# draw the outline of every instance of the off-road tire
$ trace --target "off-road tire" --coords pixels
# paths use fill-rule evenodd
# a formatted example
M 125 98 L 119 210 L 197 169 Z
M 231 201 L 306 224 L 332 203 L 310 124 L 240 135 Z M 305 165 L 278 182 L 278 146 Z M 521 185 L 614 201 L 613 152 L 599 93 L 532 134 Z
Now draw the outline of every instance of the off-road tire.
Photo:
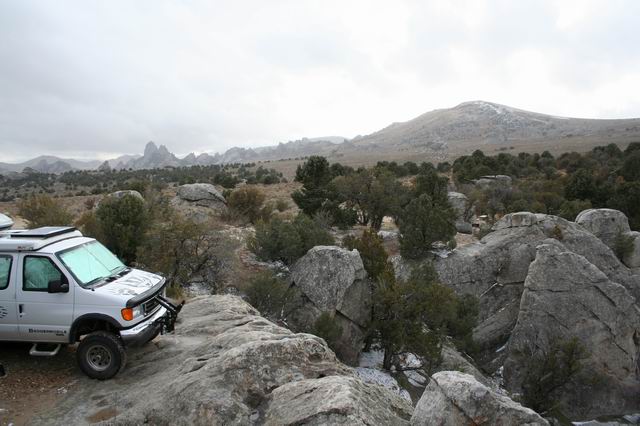
M 126 363 L 126 354 L 125 349 L 119 337 L 112 333 L 104 331 L 96 331 L 85 336 L 81 341 L 76 352 L 78 364 L 80 368 L 88 377 L 99 380 L 106 380 L 114 377 L 117 373 L 123 369 Z

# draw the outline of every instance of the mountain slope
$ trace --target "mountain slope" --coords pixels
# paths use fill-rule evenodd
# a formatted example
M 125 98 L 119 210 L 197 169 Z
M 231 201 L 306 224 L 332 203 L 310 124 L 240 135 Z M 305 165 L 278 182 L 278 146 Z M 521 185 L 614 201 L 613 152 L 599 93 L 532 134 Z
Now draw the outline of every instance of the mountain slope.
M 640 119 L 586 119 L 559 117 L 526 111 L 498 104 L 481 101 L 464 102 L 454 108 L 434 110 L 406 122 L 393 124 L 377 132 L 353 140 L 353 146 L 349 151 L 407 152 L 422 153 L 460 154 L 479 149 L 490 151 L 513 147 L 518 150 L 531 150 L 550 149 L 554 151 L 586 150 L 595 145 L 614 143 L 626 144 L 632 140 L 640 140 Z
M 43 155 L 21 163 L 0 163 L 0 172 L 22 172 L 26 167 L 42 173 L 63 173 L 63 172 L 75 169 L 94 169 L 100 165 L 100 161 L 95 160 L 85 161 L 70 159 L 65 159 L 54 156 Z

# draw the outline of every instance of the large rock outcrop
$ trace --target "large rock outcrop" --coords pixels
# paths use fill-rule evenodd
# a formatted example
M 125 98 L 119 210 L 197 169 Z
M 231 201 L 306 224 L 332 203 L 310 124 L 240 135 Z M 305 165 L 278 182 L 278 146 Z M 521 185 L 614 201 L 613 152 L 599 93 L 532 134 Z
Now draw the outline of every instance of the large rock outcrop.
M 218 208 L 226 204 L 226 201 L 224 197 L 213 185 L 205 183 L 196 183 L 194 184 L 187 184 L 183 185 L 178 188 L 177 195 L 180 199 L 193 203 L 200 206 L 207 207 Z
M 640 311 L 633 297 L 625 287 L 613 281 L 585 257 L 567 249 L 560 241 L 549 239 L 538 245 L 536 259 L 530 266 L 525 283 L 516 325 L 512 332 L 507 349 L 508 354 L 504 367 L 505 382 L 509 390 L 520 392 L 525 371 L 532 362 L 532 357 L 541 357 L 555 345 L 576 338 L 586 350 L 588 357 L 584 361 L 584 376 L 572 382 L 554 398 L 564 403 L 565 410 L 572 416 L 585 417 L 623 413 L 640 408 Z
M 183 310 L 174 335 L 163 336 L 136 352 L 131 352 L 127 369 L 111 381 L 99 382 L 85 378 L 43 417 L 36 420 L 34 424 L 84 424 L 102 421 L 123 424 L 186 425 L 321 424 L 379 424 L 398 425 L 407 424 L 413 410 L 405 400 L 377 385 L 364 384 L 346 367 L 338 361 L 322 339 L 308 334 L 295 334 L 260 317 L 258 312 L 236 296 L 209 296 L 193 299 Z
M 336 246 L 316 246 L 294 264 L 291 270 L 291 283 L 299 292 L 299 299 L 287 317 L 293 327 L 300 330 L 310 330 L 319 316 L 324 312 L 330 313 L 342 330 L 342 335 L 335 349 L 342 360 L 352 365 L 356 365 L 365 335 L 365 330 L 371 319 L 371 286 L 358 251 L 354 250 L 350 251 Z
M 508 426 L 517 425 L 543 426 L 550 424 L 532 410 L 524 407 L 505 396 L 499 394 L 477 381 L 473 376 L 456 371 L 443 371 L 433 375 L 430 382 L 416 406 L 411 421 L 411 425 L 418 426 L 443 426 L 476 425 Z
M 631 232 L 627 217 L 621 211 L 610 209 L 590 209 L 581 212 L 576 218 L 576 223 L 582 226 L 599 238 L 611 249 L 615 250 L 616 242 L 619 236 L 626 238 L 631 240 L 632 248 L 629 252 L 625 253 L 622 258 L 623 263 L 630 268 L 640 268 L 640 232 L 632 231 Z
M 218 191 L 214 185 L 203 183 L 181 185 L 178 189 L 176 195 L 171 201 L 172 206 L 176 208 L 179 212 L 197 222 L 205 222 L 213 215 L 220 215 L 228 211 L 224 196 Z
M 456 230 L 461 233 L 472 234 L 472 225 L 470 220 L 472 215 L 470 211 L 469 201 L 466 195 L 458 192 L 448 192 L 448 200 L 456 213 L 456 223 L 455 221 Z
M 614 246 L 615 240 L 619 233 L 629 233 L 630 229 L 627 217 L 620 211 L 612 209 L 603 208 L 601 209 L 590 209 L 582 211 L 576 218 L 575 222 L 582 226 L 602 240 L 605 244 L 611 248 Z
M 480 241 L 457 249 L 445 258 L 436 258 L 434 264 L 442 282 L 452 288 L 459 294 L 472 294 L 478 298 L 480 307 L 478 324 L 474 330 L 474 338 L 485 350 L 481 359 L 483 367 L 491 369 L 500 367 L 504 351 L 499 350 L 506 342 L 516 322 L 520 306 L 520 301 L 529 267 L 536 255 L 536 248 L 544 239 L 555 238 L 562 242 L 567 250 L 582 255 L 613 281 L 622 284 L 635 297 L 640 296 L 640 276 L 634 274 L 618 260 L 611 250 L 601 240 L 581 226 L 555 216 L 522 212 L 507 215 L 495 224 L 493 230 Z M 405 279 L 411 270 L 409 263 L 395 258 L 396 274 Z

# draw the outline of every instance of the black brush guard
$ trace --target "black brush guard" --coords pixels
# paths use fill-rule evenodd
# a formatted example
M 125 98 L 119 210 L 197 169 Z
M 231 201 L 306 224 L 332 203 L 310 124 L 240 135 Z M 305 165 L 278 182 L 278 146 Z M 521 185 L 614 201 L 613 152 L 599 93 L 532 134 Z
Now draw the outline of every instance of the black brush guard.
M 160 295 L 155 297 L 160 305 L 164 307 L 168 312 L 156 321 L 161 325 L 161 334 L 164 334 L 173 332 L 175 328 L 175 323 L 177 319 L 178 315 L 182 308 L 185 303 L 184 299 L 180 304 L 176 305 L 164 297 Z

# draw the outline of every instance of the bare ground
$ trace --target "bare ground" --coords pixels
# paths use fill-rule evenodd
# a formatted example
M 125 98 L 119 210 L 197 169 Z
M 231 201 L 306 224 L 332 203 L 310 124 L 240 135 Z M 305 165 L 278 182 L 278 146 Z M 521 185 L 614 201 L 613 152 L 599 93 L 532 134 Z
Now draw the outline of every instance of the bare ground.
M 82 375 L 75 362 L 75 347 L 62 347 L 59 353 L 54 357 L 32 357 L 28 355 L 30 344 L 1 342 L 0 347 L 0 364 L 5 368 L 5 376 L 0 378 L 0 425 L 5 426 L 12 424 L 16 426 L 27 425 L 32 417 L 45 411 L 52 406 L 70 390 Z

